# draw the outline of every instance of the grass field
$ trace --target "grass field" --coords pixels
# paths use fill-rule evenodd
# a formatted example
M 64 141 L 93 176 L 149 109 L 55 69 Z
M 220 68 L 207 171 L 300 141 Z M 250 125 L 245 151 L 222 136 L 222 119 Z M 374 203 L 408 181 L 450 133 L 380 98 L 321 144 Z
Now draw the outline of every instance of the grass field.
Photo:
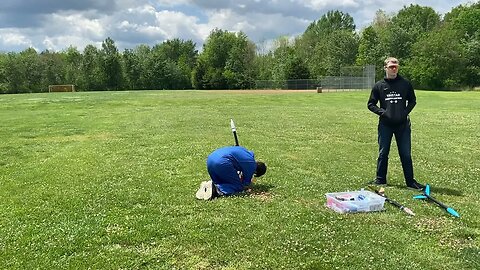
M 417 91 L 417 106 L 412 113 L 412 153 L 417 181 L 432 184 L 433 196 L 456 209 L 462 218 L 454 218 L 433 204 L 411 199 L 417 192 L 406 189 L 396 147 L 392 145 L 386 194 L 412 209 L 417 215 L 411 218 L 387 203 L 383 212 L 340 215 L 325 207 L 325 193 L 359 189 L 374 176 L 377 156 L 376 129 L 377 117 L 365 108 L 369 92 L 323 93 L 192 91 L 141 91 L 137 92 L 104 92 L 0 95 L 0 269 L 339 269 L 480 269 L 480 92 L 439 92 Z M 268 164 L 267 174 L 258 181 L 253 194 L 198 202 L 193 196 L 200 182 L 208 178 L 205 166 L 206 156 L 216 148 L 234 143 L 229 124 L 232 117 L 235 121 L 240 144 L 255 151 L 256 157 Z

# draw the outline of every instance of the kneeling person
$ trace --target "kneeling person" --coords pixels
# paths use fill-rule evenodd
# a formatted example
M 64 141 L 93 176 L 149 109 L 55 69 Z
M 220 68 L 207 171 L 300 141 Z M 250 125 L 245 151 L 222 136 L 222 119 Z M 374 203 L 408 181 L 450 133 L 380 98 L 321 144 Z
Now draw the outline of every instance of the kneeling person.
M 265 163 L 255 160 L 254 152 L 240 146 L 228 146 L 217 149 L 210 154 L 207 159 L 207 169 L 210 176 L 211 180 L 202 182 L 199 189 L 196 194 L 196 198 L 199 199 L 208 200 L 218 196 L 227 196 L 241 192 L 248 188 L 252 182 L 254 176 L 259 177 L 266 173 L 266 167 Z

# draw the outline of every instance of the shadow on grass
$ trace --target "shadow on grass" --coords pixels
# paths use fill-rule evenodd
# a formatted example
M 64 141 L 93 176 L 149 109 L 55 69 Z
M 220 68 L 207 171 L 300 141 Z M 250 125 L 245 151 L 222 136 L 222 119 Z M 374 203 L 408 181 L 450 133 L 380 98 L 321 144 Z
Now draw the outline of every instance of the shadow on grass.
M 442 187 L 438 187 L 430 185 L 430 189 L 433 197 L 436 194 L 441 194 L 455 196 L 463 196 L 463 192 L 459 190 L 448 188 Z M 410 190 L 414 192 L 423 193 L 423 191 L 418 191 L 411 189 L 408 188 L 404 185 L 396 184 L 390 185 L 390 184 L 387 186 L 398 187 L 396 188 L 406 189 Z
M 240 197 L 257 196 L 269 196 L 271 195 L 269 191 L 270 189 L 275 187 L 274 185 L 268 184 L 255 184 L 251 186 L 251 191 L 238 193 L 231 196 Z
M 443 194 L 455 196 L 463 196 L 463 192 L 461 191 L 449 188 L 439 187 L 432 187 L 431 185 L 431 191 L 432 193 Z
M 251 192 L 252 194 L 261 193 L 269 192 L 270 189 L 275 187 L 274 185 L 268 184 L 255 184 L 253 185 L 252 186 L 252 190 Z

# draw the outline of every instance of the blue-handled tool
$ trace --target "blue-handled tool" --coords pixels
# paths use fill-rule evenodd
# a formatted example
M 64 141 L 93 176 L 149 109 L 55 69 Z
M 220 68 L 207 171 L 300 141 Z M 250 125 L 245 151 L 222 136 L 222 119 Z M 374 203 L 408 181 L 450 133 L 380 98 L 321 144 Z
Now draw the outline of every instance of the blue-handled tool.
M 459 218 L 460 216 L 454 209 L 440 202 L 434 198 L 430 196 L 430 186 L 427 184 L 426 186 L 423 194 L 414 196 L 413 198 L 416 199 L 427 199 L 432 201 L 438 205 L 443 208 L 450 214 L 454 216 Z

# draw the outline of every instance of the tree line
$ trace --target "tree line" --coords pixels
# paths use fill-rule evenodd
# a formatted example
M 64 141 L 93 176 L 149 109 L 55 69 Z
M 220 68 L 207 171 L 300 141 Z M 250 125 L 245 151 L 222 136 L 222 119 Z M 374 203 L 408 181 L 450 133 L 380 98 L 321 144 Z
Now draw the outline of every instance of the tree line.
M 19 52 L 0 52 L 0 93 L 48 92 L 48 85 L 61 84 L 74 84 L 79 91 L 104 90 L 178 89 L 253 89 L 256 80 L 320 79 L 325 76 L 342 76 L 342 67 L 372 65 L 377 66 L 377 80 L 383 77 L 383 60 L 388 56 L 396 56 L 401 62 L 401 73 L 412 81 L 416 89 L 469 89 L 480 85 L 480 2 L 457 6 L 442 17 L 430 7 L 417 5 L 404 6 L 397 14 L 389 15 L 381 10 L 377 11 L 374 20 L 370 25 L 358 32 L 353 19 L 349 14 L 336 10 L 329 11 L 319 19 L 311 23 L 302 34 L 295 38 L 279 37 L 273 46 L 252 43 L 244 32 L 234 33 L 220 29 L 214 29 L 207 38 L 200 53 L 196 49 L 196 44 L 190 40 L 172 39 L 151 47 L 143 44 L 120 53 L 112 38 L 105 38 L 100 49 L 92 45 L 87 45 L 82 52 L 72 45 L 59 53 L 46 50 L 39 53 L 31 47 Z

